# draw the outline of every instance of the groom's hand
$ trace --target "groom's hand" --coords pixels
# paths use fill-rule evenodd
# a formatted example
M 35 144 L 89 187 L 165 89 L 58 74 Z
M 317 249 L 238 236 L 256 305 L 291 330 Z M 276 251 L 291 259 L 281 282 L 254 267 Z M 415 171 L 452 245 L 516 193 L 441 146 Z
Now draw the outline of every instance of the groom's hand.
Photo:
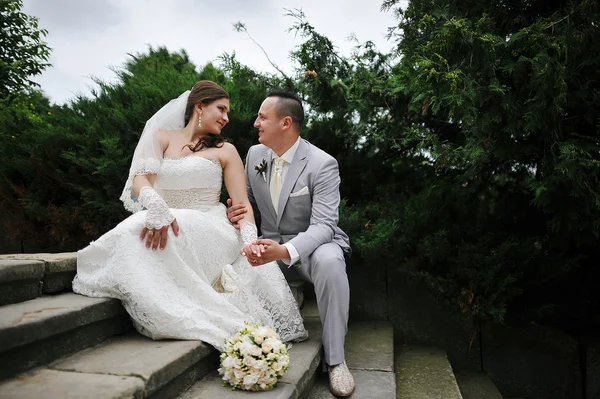
M 260 254 L 260 256 L 253 254 L 246 254 L 248 260 L 252 266 L 260 266 L 267 263 L 278 260 L 283 259 L 289 258 L 289 253 L 286 247 L 280 244 L 273 240 L 269 239 L 259 239 L 252 244 L 263 246 L 263 250 Z
M 243 219 L 245 214 L 247 210 L 245 205 L 241 204 L 232 205 L 232 200 L 227 198 L 227 216 L 229 220 L 236 228 L 240 229 L 239 221 Z

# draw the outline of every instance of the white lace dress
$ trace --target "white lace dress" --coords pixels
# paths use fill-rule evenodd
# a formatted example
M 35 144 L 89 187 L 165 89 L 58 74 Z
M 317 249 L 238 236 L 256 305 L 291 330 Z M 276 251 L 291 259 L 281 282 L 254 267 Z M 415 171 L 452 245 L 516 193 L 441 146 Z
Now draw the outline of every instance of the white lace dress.
M 139 332 L 154 339 L 164 338 L 202 340 L 221 350 L 225 339 L 241 328 L 245 322 L 260 322 L 275 329 L 283 341 L 301 340 L 307 337 L 299 311 L 290 289 L 277 264 L 273 262 L 259 267 L 252 267 L 239 253 L 242 245 L 239 233 L 227 220 L 225 206 L 219 202 L 222 183 L 222 168 L 218 162 L 197 156 L 189 156 L 176 160 L 163 160 L 154 186 L 168 204 L 180 227 L 179 237 L 175 237 L 170 229 L 166 248 L 162 250 L 147 249 L 139 236 L 145 220 L 145 211 L 135 213 L 77 254 L 77 275 L 73 282 L 73 291 L 86 296 L 116 298 L 121 300 Z

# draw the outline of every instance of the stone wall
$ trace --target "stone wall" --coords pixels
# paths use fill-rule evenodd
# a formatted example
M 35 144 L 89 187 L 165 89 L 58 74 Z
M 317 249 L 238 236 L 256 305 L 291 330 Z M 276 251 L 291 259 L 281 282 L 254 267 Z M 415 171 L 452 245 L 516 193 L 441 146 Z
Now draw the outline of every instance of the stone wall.
M 347 267 L 351 289 L 351 320 L 390 320 L 394 326 L 396 340 L 403 343 L 432 345 L 444 348 L 454 368 L 486 371 L 504 396 L 546 399 L 582 399 L 582 377 L 580 349 L 578 342 L 572 337 L 548 327 L 535 325 L 503 326 L 497 325 L 475 326 L 448 307 L 444 306 L 434 299 L 425 286 L 409 280 L 398 268 L 374 259 L 365 264 L 359 259 L 353 259 Z M 587 399 L 600 399 L 600 344 L 588 348 L 587 365 Z

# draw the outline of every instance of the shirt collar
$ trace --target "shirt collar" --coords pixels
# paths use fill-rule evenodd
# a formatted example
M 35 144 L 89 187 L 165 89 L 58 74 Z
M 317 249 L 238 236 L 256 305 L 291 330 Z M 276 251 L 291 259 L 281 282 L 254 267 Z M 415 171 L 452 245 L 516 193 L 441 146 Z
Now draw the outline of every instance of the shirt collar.
M 288 164 L 291 164 L 296 152 L 300 142 L 300 138 L 299 136 L 297 140 L 280 158 L 284 159 Z M 274 152 L 272 152 L 272 159 L 270 160 L 274 160 L 276 157 L 277 159 L 277 154 Z

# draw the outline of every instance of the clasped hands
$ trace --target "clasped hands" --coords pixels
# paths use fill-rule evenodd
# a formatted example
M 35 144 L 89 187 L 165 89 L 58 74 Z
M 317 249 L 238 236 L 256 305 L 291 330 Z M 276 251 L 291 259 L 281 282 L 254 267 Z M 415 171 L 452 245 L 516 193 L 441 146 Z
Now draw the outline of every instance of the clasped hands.
M 260 266 L 276 260 L 289 258 L 289 254 L 287 248 L 273 240 L 269 239 L 258 239 L 252 243 L 244 245 L 240 253 L 247 258 L 249 263 L 253 266 Z
M 247 258 L 249 263 L 253 266 L 260 266 L 273 261 L 289 258 L 289 253 L 286 247 L 270 239 L 259 239 L 251 243 L 244 245 L 240 253 Z M 241 204 L 233 205 L 231 199 L 228 199 L 227 204 L 227 216 L 230 221 L 236 228 L 240 228 L 239 223 L 244 217 L 244 215 L 247 211 L 245 205 Z

